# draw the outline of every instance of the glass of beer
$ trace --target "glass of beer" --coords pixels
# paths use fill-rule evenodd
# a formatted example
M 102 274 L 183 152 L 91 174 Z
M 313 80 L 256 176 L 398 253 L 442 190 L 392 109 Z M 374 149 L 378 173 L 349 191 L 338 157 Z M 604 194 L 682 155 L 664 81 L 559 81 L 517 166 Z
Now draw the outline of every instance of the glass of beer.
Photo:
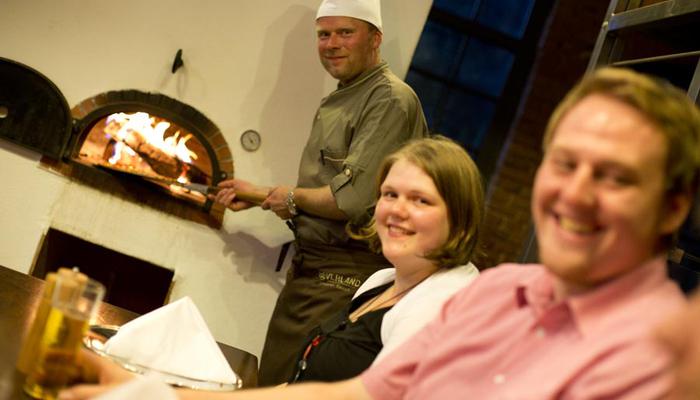
M 24 387 L 24 392 L 37 399 L 55 399 L 59 390 L 75 382 L 80 377 L 80 370 L 77 363 L 83 337 L 88 328 L 90 320 L 101 301 L 105 292 L 104 286 L 98 282 L 88 278 L 81 273 L 82 278 L 74 276 L 59 277 L 56 282 L 52 297 L 51 308 L 38 344 L 36 363 L 29 370 Z

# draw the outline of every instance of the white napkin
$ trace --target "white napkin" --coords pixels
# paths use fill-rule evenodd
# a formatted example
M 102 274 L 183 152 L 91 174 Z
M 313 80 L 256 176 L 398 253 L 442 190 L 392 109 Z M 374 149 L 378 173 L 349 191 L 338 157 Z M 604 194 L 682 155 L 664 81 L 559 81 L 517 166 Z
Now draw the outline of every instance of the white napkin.
M 185 297 L 133 320 L 121 326 L 117 334 L 106 342 L 104 350 L 108 354 L 124 358 L 133 363 L 160 371 L 196 379 L 231 384 L 236 382 L 237 378 L 214 339 L 198 309 L 189 297 Z

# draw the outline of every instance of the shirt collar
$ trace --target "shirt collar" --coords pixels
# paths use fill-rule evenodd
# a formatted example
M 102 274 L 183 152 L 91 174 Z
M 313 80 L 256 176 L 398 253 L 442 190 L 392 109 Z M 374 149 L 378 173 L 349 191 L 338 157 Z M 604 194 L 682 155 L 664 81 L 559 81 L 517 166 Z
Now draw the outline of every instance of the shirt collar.
M 650 291 L 667 281 L 665 260 L 664 256 L 658 256 L 625 274 L 611 281 L 605 283 L 587 292 L 571 296 L 556 303 L 554 295 L 554 283 L 557 278 L 543 268 L 542 273 L 524 279 L 516 287 L 515 298 L 517 306 L 521 308 L 527 306 L 531 307 L 537 319 L 549 310 L 563 303 L 570 311 L 578 329 L 584 335 L 590 334 L 606 323 L 607 317 L 626 311 L 626 306 Z
M 380 62 L 374 66 L 363 72 L 359 75 L 350 83 L 346 85 L 342 85 L 339 81 L 336 89 L 339 90 L 346 89 L 354 86 L 367 79 L 382 69 L 387 67 L 386 61 L 380 60 Z

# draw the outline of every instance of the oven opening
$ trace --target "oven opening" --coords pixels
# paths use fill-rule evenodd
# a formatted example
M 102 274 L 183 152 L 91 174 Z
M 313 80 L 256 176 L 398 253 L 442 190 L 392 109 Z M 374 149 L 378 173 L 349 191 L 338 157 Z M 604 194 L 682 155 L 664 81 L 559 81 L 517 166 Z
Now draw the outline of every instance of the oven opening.
M 104 284 L 107 289 L 105 300 L 111 304 L 142 314 L 149 312 L 167 304 L 174 281 L 174 271 L 141 259 L 136 258 L 85 240 L 51 227 L 41 241 L 34 264 L 31 270 L 31 275 L 44 280 L 47 273 L 55 271 L 61 267 L 76 268 Z
M 212 173 L 212 162 L 202 142 L 192 133 L 177 124 L 158 116 L 140 111 L 131 113 L 123 112 L 111 113 L 96 121 L 86 134 L 74 159 L 82 164 L 137 176 L 149 181 L 167 191 L 173 196 L 204 205 L 207 199 L 203 193 L 186 188 L 183 184 L 196 183 L 208 186 L 214 184 Z

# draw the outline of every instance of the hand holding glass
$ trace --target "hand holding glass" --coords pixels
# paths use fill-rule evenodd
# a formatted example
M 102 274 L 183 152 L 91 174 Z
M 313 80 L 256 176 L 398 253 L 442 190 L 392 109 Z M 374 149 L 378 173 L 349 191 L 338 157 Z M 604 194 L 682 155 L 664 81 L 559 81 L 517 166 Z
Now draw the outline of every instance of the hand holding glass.
M 82 280 L 61 277 L 57 279 L 52 298 L 52 305 L 39 343 L 38 356 L 35 364 L 28 373 L 24 388 L 25 392 L 34 398 L 43 399 L 55 399 L 59 390 L 75 381 L 80 375 L 77 360 L 82 343 L 82 339 L 88 328 L 89 322 L 104 295 L 105 289 L 99 282 L 90 279 Z

